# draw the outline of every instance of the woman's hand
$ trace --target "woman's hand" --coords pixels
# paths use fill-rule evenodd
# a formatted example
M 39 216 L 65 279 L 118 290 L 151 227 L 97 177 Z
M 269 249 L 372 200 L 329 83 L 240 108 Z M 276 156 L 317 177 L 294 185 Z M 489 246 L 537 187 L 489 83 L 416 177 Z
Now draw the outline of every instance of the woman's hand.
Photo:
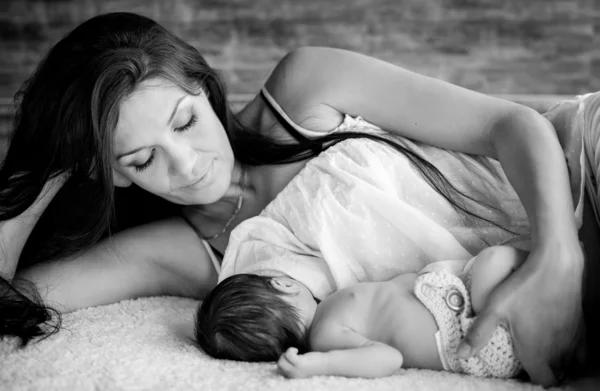
M 582 311 L 581 298 L 582 275 L 584 262 L 583 252 L 578 242 L 563 240 L 549 241 L 533 249 L 525 263 L 512 274 L 490 294 L 485 308 L 479 315 L 458 350 L 458 355 L 464 358 L 474 355 L 486 344 L 499 324 L 505 324 L 511 332 L 517 355 L 530 377 L 532 382 L 547 386 L 554 384 L 560 379 L 564 363 L 569 361 L 575 353 L 581 334 Z

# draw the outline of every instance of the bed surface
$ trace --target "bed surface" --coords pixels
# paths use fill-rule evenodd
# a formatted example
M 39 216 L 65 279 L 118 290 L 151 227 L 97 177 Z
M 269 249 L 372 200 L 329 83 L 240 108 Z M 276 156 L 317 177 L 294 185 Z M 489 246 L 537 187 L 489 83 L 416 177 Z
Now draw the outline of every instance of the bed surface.
M 293 380 L 287 379 L 278 374 L 274 363 L 242 363 L 212 359 L 196 348 L 192 341 L 193 317 L 198 301 L 172 297 L 152 297 L 82 310 L 63 316 L 63 330 L 49 338 L 21 349 L 17 349 L 17 341 L 11 338 L 0 341 L 0 389 L 5 390 L 245 390 L 412 390 L 497 390 L 540 391 L 544 388 L 512 380 L 482 379 L 449 373 L 424 370 L 400 370 L 391 377 L 376 379 L 353 379 L 337 377 L 323 377 Z

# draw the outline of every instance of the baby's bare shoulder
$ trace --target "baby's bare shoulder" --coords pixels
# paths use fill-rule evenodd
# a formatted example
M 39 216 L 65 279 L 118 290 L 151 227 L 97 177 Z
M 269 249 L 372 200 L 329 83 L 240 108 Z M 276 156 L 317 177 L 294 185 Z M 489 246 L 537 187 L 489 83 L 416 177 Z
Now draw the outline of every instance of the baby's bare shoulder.
M 351 327 L 356 320 L 358 315 L 364 312 L 364 308 L 370 297 L 373 296 L 370 288 L 366 289 L 365 284 L 360 284 L 356 285 L 339 290 L 330 295 L 319 304 L 311 328 L 321 324 L 320 328 L 330 323 L 335 324 L 343 324 Z

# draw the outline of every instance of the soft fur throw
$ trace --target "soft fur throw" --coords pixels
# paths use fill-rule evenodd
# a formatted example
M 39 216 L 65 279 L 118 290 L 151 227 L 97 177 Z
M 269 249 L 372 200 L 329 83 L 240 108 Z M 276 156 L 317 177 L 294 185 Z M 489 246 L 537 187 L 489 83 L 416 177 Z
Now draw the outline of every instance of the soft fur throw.
M 400 370 L 393 376 L 377 379 L 354 379 L 338 377 L 322 377 L 294 380 L 287 379 L 277 373 L 275 363 L 243 363 L 211 359 L 192 343 L 193 317 L 198 301 L 172 297 L 155 297 L 121 302 L 116 304 L 82 310 L 63 316 L 63 330 L 49 338 L 19 349 L 15 339 L 0 340 L 0 390 L 75 390 L 79 391 L 92 390 L 278 390 L 345 390 L 444 390 L 516 390 L 520 391 L 539 390 L 543 388 L 512 380 L 485 379 L 427 370 Z

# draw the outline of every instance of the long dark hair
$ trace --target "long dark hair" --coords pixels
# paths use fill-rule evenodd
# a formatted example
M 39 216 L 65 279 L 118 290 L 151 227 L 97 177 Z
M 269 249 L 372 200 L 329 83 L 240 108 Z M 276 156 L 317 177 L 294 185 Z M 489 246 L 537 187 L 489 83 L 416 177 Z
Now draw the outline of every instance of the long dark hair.
M 67 172 L 70 178 L 54 198 L 29 237 L 18 263 L 19 268 L 45 260 L 77 253 L 115 230 L 176 213 L 176 206 L 137 188 L 114 191 L 112 183 L 112 171 L 110 161 L 112 153 L 112 131 L 117 123 L 119 103 L 143 81 L 155 77 L 168 79 L 189 92 L 206 91 L 217 114 L 224 124 L 230 123 L 231 114 L 226 103 L 226 92 L 217 72 L 208 65 L 199 52 L 149 18 L 129 13 L 112 13 L 95 17 L 78 26 L 52 48 L 15 96 L 14 127 L 6 157 L 0 169 L 0 222 L 18 216 L 31 206 L 49 178 Z M 3 278 L 0 282 L 0 334 L 5 335 L 19 335 L 25 344 L 33 336 L 43 334 L 42 325 L 52 319 L 32 289 L 18 289 Z M 149 218 L 146 211 L 155 211 Z
M 335 143 L 350 138 L 368 138 L 388 144 L 407 156 L 430 184 L 464 215 L 475 217 L 462 201 L 470 198 L 458 190 L 430 163 L 412 151 L 383 137 L 356 132 L 347 132 L 311 139 L 301 137 L 294 143 L 278 142 L 243 126 L 234 116 L 227 102 L 225 87 L 217 71 L 210 67 L 198 51 L 149 18 L 129 13 L 112 13 L 94 17 L 76 28 L 53 47 L 15 97 L 14 128 L 7 155 L 0 169 L 0 222 L 20 215 L 32 204 L 49 178 L 68 171 L 70 178 L 53 200 L 30 235 L 18 263 L 19 268 L 45 260 L 77 253 L 114 231 L 150 220 L 177 213 L 177 206 L 139 189 L 113 190 L 110 159 L 112 155 L 112 132 L 117 123 L 119 104 L 145 80 L 157 77 L 165 78 L 191 94 L 206 91 L 213 109 L 225 128 L 235 156 L 240 162 L 248 165 L 283 164 L 311 158 Z M 32 290 L 20 290 L 0 277 L 0 335 L 19 335 L 25 344 L 32 336 L 43 335 L 53 317 Z M 155 211 L 152 216 L 139 212 L 145 210 Z

